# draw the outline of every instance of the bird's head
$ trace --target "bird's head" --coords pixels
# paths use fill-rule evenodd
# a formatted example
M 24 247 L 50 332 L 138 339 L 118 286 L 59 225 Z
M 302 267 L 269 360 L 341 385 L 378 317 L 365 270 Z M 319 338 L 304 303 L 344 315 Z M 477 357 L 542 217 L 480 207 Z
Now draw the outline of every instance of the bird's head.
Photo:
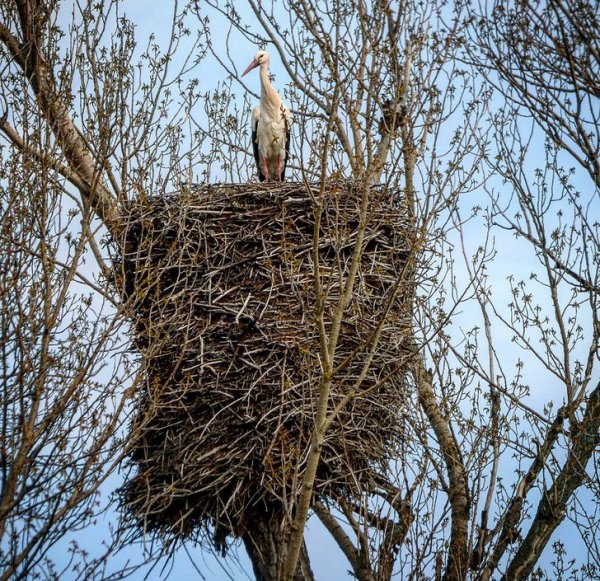
M 242 74 L 242 77 L 250 71 L 255 68 L 264 64 L 268 66 L 269 62 L 269 55 L 266 51 L 260 50 L 255 54 L 254 58 L 250 64 Z

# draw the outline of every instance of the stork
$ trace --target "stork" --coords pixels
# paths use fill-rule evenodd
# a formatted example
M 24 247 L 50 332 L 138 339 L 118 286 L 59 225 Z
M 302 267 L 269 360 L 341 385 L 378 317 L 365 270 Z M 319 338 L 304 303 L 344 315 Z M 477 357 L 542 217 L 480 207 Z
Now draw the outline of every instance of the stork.
M 292 116 L 288 108 L 284 106 L 280 96 L 271 83 L 269 76 L 269 54 L 262 50 L 257 52 L 253 60 L 243 73 L 242 77 L 255 68 L 260 66 L 261 98 L 259 106 L 253 109 L 251 121 L 253 151 L 257 166 L 260 181 L 283 181 L 285 176 L 289 146 Z

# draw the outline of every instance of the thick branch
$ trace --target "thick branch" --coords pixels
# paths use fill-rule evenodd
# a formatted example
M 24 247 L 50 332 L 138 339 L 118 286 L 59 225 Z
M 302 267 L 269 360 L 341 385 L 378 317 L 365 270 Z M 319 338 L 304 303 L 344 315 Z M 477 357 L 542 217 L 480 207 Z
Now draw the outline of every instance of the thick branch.
M 251 527 L 242 534 L 242 540 L 252 562 L 255 575 L 257 581 L 273 581 L 281 578 L 281 568 L 285 562 L 287 546 L 281 534 L 281 521 L 284 515 L 278 511 L 271 515 L 267 508 L 253 516 Z M 297 568 L 291 578 L 295 581 L 312 581 L 314 578 L 305 544 L 302 542 Z
M 501 522 L 501 531 L 493 552 L 481 576 L 482 581 L 488 580 L 498 565 L 508 546 L 518 538 L 518 525 L 520 521 L 525 497 L 532 487 L 541 471 L 544 467 L 559 435 L 562 431 L 566 409 L 561 407 L 547 432 L 544 441 L 540 447 L 537 455 L 526 474 L 516 488 L 515 495 L 510 502 Z
M 313 506 L 315 513 L 330 533 L 348 560 L 357 578 L 361 581 L 375 581 L 367 562 L 366 566 L 362 561 L 359 552 L 340 524 L 335 517 L 333 517 L 325 505 L 318 500 Z
M 65 99 L 56 90 L 53 72 L 37 46 L 37 36 L 33 30 L 23 29 L 23 37 L 30 40 L 22 46 L 5 25 L 0 24 L 0 38 L 15 61 L 23 71 L 36 97 L 41 111 L 53 132 L 61 148 L 70 168 L 80 179 L 78 188 L 83 198 L 96 213 L 109 229 L 117 229 L 120 215 L 115 197 L 111 193 L 102 183 L 99 171 L 94 162 L 89 150 L 81 137 L 68 113 Z M 34 27 L 31 18 L 22 19 L 22 27 Z
M 444 457 L 448 473 L 449 485 L 448 493 L 451 511 L 451 534 L 448 559 L 444 578 L 448 581 L 459 581 L 466 578 L 468 567 L 468 528 L 470 513 L 470 505 L 468 493 L 468 486 L 463 464 L 458 445 L 447 420 L 442 414 L 435 398 L 432 382 L 432 373 L 425 368 L 422 358 L 416 357 L 413 370 L 419 395 L 419 401 L 434 431 Z
M 564 466 L 551 487 L 545 491 L 541 500 L 535 517 L 528 533 L 508 567 L 504 579 L 517 580 L 528 578 L 553 532 L 566 516 L 566 506 L 573 493 L 587 478 L 586 467 L 595 449 L 600 443 L 600 383 L 589 396 L 586 412 L 582 421 L 578 426 L 572 426 L 573 443 Z

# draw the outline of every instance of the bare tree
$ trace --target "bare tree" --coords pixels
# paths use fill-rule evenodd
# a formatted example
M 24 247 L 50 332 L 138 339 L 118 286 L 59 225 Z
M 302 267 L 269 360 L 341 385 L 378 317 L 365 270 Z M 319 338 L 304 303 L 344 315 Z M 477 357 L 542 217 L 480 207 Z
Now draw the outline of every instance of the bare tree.
M 94 494 L 120 453 L 114 442 L 126 404 L 120 382 L 136 372 L 124 364 L 106 378 L 97 373 L 122 346 L 118 328 L 123 315 L 136 315 L 115 291 L 81 270 L 84 259 L 93 256 L 99 272 L 110 272 L 97 238 L 106 229 L 118 240 L 127 202 L 163 193 L 184 182 L 224 175 L 237 182 L 251 171 L 250 143 L 240 119 L 250 106 L 236 99 L 237 86 L 256 96 L 251 80 L 243 86 L 234 46 L 241 38 L 268 49 L 291 81 L 284 91 L 296 119 L 291 180 L 304 185 L 314 208 L 312 258 L 315 303 L 306 314 L 318 330 L 313 414 L 282 506 L 243 531 L 215 529 L 214 544 L 223 549 L 227 534 L 243 538 L 258 578 L 311 578 L 310 561 L 304 545 L 305 522 L 314 514 L 337 543 L 357 578 L 523 579 L 529 576 L 597 575 L 598 501 L 597 466 L 600 414 L 598 375 L 598 224 L 598 75 L 597 16 L 591 3 L 554 0 L 479 7 L 399 1 L 247 2 L 243 18 L 239 5 L 211 0 L 175 9 L 167 47 L 151 42 L 139 52 L 134 29 L 116 1 L 75 6 L 71 41 L 62 36 L 60 2 L 16 0 L 2 7 L 0 29 L 5 114 L 0 121 L 6 160 L 2 162 L 3 325 L 2 532 L 13 544 L 1 556 L 8 576 L 42 569 L 44 553 L 74 522 L 84 524 Z M 354 381 L 345 381 L 344 335 L 359 303 L 375 186 L 395 196 L 406 220 L 407 263 L 388 290 L 411 315 L 406 350 L 404 403 L 393 410 L 401 437 L 389 444 L 387 464 L 364 474 L 350 474 L 356 484 L 353 494 L 337 494 L 318 486 L 325 447 L 345 411 L 369 389 L 363 378 L 376 371 L 382 331 L 395 303 L 382 301 L 371 336 L 352 355 L 364 365 Z M 338 260 L 335 281 L 323 273 L 321 222 L 327 220 L 327 192 L 339 177 L 351 180 L 357 205 L 347 260 Z M 568 563 L 569 547 L 555 538 L 554 573 L 538 567 L 551 536 L 565 518 L 571 520 L 588 550 L 587 562 Z M 218 90 L 202 95 L 192 72 L 205 54 L 211 54 L 230 77 Z M 526 270 L 503 280 L 501 266 L 518 254 L 529 257 Z M 231 27 L 225 40 L 212 27 L 219 20 Z M 190 21 L 201 28 L 197 39 L 189 34 Z M 101 310 L 103 297 L 118 307 Z M 85 286 L 92 298 L 80 301 Z M 75 437 L 80 446 L 64 448 Z
M 595 512 L 598 500 L 597 489 L 590 475 L 597 469 L 594 454 L 600 440 L 600 387 L 596 369 L 598 358 L 598 261 L 598 226 L 592 217 L 598 211 L 598 155 L 600 144 L 597 75 L 600 67 L 598 38 L 592 33 L 598 26 L 598 14 L 591 3 L 554 0 L 547 2 L 524 2 L 509 7 L 493 2 L 480 14 L 472 14 L 474 47 L 470 53 L 478 69 L 511 105 L 494 118 L 496 154 L 490 161 L 490 168 L 511 187 L 511 201 L 504 201 L 497 190 L 490 189 L 489 221 L 510 232 L 530 247 L 540 265 L 531 275 L 532 284 L 511 279 L 510 319 L 503 319 L 513 335 L 513 341 L 533 354 L 561 387 L 560 406 L 546 426 L 537 425 L 540 435 L 530 465 L 514 490 L 498 531 L 498 539 L 482 575 L 489 578 L 511 544 L 515 544 L 504 575 L 508 578 L 526 578 L 531 574 L 556 527 L 567 517 L 577 524 L 583 542 L 591 548 L 589 537 L 597 534 Z M 522 539 L 518 534 L 526 500 L 540 479 L 541 498 L 531 503 L 535 513 Z M 582 485 L 589 489 L 592 499 L 589 512 L 574 495 Z M 590 564 L 580 574 L 598 575 L 598 562 L 591 552 Z M 528 133 L 523 118 L 532 117 L 535 129 Z M 537 148 L 544 152 L 535 163 L 529 161 Z M 590 314 L 580 319 L 582 309 Z
M 471 14 L 476 31 L 476 46 L 482 50 L 476 64 L 520 114 L 531 116 L 556 147 L 567 152 L 580 167 L 589 173 L 597 187 L 599 183 L 599 147 L 597 99 L 600 95 L 600 88 L 596 74 L 600 66 L 599 43 L 593 32 L 598 23 L 598 16 L 593 3 L 567 0 L 546 2 L 522 2 L 510 7 L 499 3 L 488 3 L 485 14 Z
M 94 560 L 78 544 L 73 533 L 90 525 L 107 503 L 99 496 L 104 481 L 119 463 L 125 451 L 123 439 L 128 403 L 136 382 L 136 367 L 123 332 L 125 310 L 107 279 L 111 270 L 99 237 L 117 231 L 121 201 L 183 169 L 177 123 L 159 123 L 168 107 L 168 61 L 182 33 L 174 15 L 172 45 L 165 54 L 150 42 L 139 61 L 148 73 L 140 75 L 131 58 L 136 46 L 131 24 L 119 17 L 117 2 L 69 6 L 54 2 L 25 0 L 4 2 L 0 5 L 0 185 L 1 339 L 0 572 L 1 579 L 70 574 L 101 575 L 109 552 Z M 48 556 L 49 549 L 69 536 L 74 539 L 70 557 L 61 561 L 59 570 Z M 183 88 L 182 109 L 197 98 L 192 84 Z M 159 170 L 167 157 L 169 172 Z

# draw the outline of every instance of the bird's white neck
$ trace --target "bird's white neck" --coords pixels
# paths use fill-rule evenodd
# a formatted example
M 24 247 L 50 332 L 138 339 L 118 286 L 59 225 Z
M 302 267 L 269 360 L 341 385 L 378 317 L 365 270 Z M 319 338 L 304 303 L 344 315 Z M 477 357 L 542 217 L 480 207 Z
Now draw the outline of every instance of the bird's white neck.
M 268 63 L 263 63 L 260 67 L 261 95 L 261 100 L 263 105 L 277 110 L 281 107 L 282 102 L 279 95 L 272 85 L 269 76 Z

